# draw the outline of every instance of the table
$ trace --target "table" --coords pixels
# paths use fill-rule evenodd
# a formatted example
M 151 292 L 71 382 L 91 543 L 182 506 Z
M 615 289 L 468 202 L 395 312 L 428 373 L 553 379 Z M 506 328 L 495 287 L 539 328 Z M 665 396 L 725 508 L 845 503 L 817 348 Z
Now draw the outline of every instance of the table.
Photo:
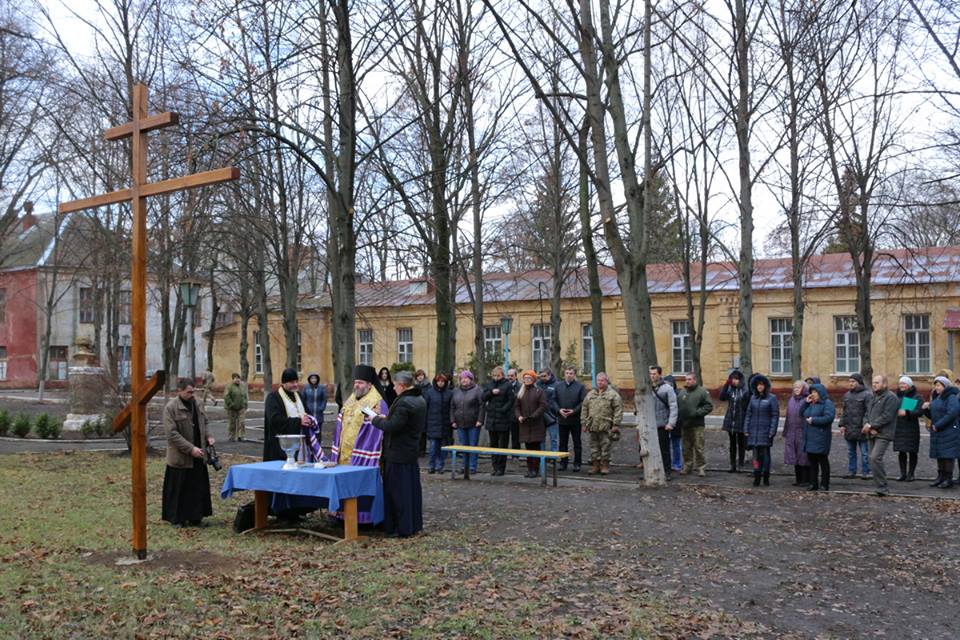
M 342 511 L 344 519 L 344 541 L 358 540 L 358 498 L 369 498 L 374 524 L 383 521 L 383 493 L 379 467 L 340 465 L 323 469 L 307 468 L 283 470 L 284 461 L 269 461 L 258 463 L 234 465 L 229 468 L 221 490 L 221 496 L 224 500 L 238 490 L 255 490 L 255 530 L 266 529 L 270 493 L 279 493 L 326 498 L 330 512 Z

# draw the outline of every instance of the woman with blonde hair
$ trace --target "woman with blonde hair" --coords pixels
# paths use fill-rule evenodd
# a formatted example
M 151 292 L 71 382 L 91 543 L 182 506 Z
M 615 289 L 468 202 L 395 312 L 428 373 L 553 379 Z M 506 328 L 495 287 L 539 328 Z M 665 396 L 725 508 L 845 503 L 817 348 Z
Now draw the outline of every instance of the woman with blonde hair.
M 545 392 L 536 386 L 537 376 L 536 371 L 528 370 L 522 373 L 522 385 L 518 391 L 515 406 L 516 416 L 519 422 L 519 436 L 526 449 L 539 451 L 546 434 L 546 426 L 543 417 L 547 407 Z M 531 478 L 539 477 L 539 459 L 534 457 L 527 457 L 528 472 L 524 477 Z

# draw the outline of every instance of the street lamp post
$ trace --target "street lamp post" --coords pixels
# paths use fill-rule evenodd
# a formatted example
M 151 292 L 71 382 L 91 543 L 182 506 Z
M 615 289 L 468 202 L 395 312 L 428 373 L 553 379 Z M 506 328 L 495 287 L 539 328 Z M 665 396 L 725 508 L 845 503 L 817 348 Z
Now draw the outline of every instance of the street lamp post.
M 201 282 L 190 279 L 184 279 L 180 285 L 181 297 L 182 303 L 187 311 L 187 327 L 186 331 L 188 344 L 188 352 L 190 367 L 189 371 L 190 375 L 190 379 L 194 384 L 196 381 L 196 368 L 194 322 L 194 314 L 198 299 L 200 286 Z
M 502 332 L 505 340 L 505 348 L 504 369 L 508 370 L 510 366 L 510 355 L 509 338 L 512 328 L 512 316 L 505 315 L 500 318 Z

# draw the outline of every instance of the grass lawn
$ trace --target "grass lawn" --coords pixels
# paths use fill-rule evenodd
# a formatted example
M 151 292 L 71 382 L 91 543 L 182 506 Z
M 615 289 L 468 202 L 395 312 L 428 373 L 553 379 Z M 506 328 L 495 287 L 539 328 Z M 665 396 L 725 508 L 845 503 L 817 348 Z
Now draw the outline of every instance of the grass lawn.
M 149 563 L 118 567 L 116 559 L 130 557 L 129 459 L 99 452 L 0 456 L 0 638 L 202 637 L 207 638 L 283 637 L 430 638 L 610 638 L 749 637 L 765 630 L 704 607 L 702 602 L 632 587 L 625 568 L 607 564 L 593 572 L 589 549 L 558 550 L 532 540 L 486 544 L 482 528 L 475 525 L 429 529 L 427 534 L 407 540 L 385 539 L 375 533 L 361 545 L 337 546 L 310 537 L 235 535 L 230 528 L 237 505 L 252 498 L 244 494 L 224 502 L 216 495 L 224 473 L 212 474 L 214 513 L 208 528 L 175 530 L 159 519 L 164 460 L 150 459 L 148 470 Z M 581 569 L 574 579 L 563 566 Z M 497 518 L 496 506 L 490 506 L 490 519 Z

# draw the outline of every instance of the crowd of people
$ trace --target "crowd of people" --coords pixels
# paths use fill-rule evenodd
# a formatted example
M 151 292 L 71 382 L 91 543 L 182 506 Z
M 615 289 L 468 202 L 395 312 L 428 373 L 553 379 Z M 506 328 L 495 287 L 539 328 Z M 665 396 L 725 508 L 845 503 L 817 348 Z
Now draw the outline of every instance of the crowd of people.
M 345 399 L 337 392 L 338 412 L 329 460 L 345 464 L 382 467 L 385 493 L 385 529 L 389 535 L 408 536 L 422 530 L 422 506 L 418 457 L 426 454 L 428 474 L 443 473 L 446 463 L 445 444 L 478 445 L 484 429 L 493 448 L 513 450 L 492 458 L 492 476 L 503 476 L 509 456 L 522 457 L 520 449 L 568 451 L 572 441 L 572 473 L 580 472 L 583 464 L 582 434 L 589 434 L 591 475 L 609 475 L 612 443 L 620 439 L 624 408 L 622 398 L 602 371 L 589 391 L 579 380 L 575 368 L 567 367 L 559 381 L 548 367 L 540 371 L 494 368 L 483 386 L 468 369 L 452 377 L 441 373 L 429 380 L 424 370 L 395 372 L 359 364 L 354 370 L 351 394 Z M 951 371 L 943 371 L 935 379 L 929 400 L 924 399 L 909 376 L 899 377 L 896 392 L 890 390 L 886 375 L 874 375 L 869 388 L 858 372 L 849 376 L 848 389 L 840 400 L 839 430 L 848 450 L 847 478 L 873 479 L 877 496 L 890 494 L 884 459 L 890 447 L 898 456 L 900 482 L 913 482 L 919 454 L 922 420 L 930 433 L 929 456 L 937 461 L 938 476 L 930 486 L 945 489 L 953 486 L 954 461 L 960 459 L 960 390 Z M 163 518 L 177 526 L 199 524 L 211 511 L 204 448 L 213 445 L 202 401 L 195 401 L 192 381 L 180 381 L 177 395 L 165 406 L 163 422 L 168 441 L 167 464 L 163 493 Z M 718 400 L 726 404 L 722 426 L 729 439 L 729 473 L 752 471 L 753 486 L 770 486 L 773 442 L 780 433 L 781 406 L 767 377 L 757 372 L 748 378 L 735 368 L 720 390 Z M 693 374 L 686 374 L 680 387 L 656 365 L 649 372 L 659 447 L 668 481 L 676 474 L 706 475 L 705 418 L 715 410 L 710 395 Z M 794 467 L 794 485 L 818 492 L 830 490 L 830 452 L 838 409 L 818 377 L 795 381 L 785 407 L 783 464 Z M 327 400 L 326 387 L 314 373 L 301 390 L 296 370 L 286 369 L 279 387 L 265 397 L 263 460 L 286 459 L 275 435 L 303 433 L 308 444 L 304 453 L 309 462 L 324 457 L 320 443 Z M 242 420 L 248 400 L 236 373 L 224 395 L 231 441 L 244 439 Z M 271 510 L 280 517 L 293 520 L 318 507 L 294 496 L 275 496 Z M 525 478 L 539 477 L 539 459 L 527 456 Z M 477 473 L 477 455 L 461 458 L 471 473 Z M 372 522 L 371 512 L 360 512 L 359 522 Z M 564 459 L 558 468 L 565 472 L 571 465 Z

